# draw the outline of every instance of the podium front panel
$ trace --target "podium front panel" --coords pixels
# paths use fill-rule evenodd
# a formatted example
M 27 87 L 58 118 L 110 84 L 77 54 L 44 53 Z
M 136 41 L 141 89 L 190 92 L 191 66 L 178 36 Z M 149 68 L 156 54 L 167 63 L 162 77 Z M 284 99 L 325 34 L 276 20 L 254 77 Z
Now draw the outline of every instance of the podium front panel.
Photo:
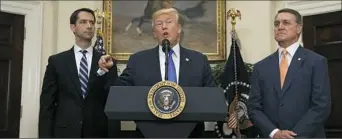
M 150 111 L 148 107 L 147 101 L 147 97 L 150 87 L 142 86 L 112 86 L 109 93 L 105 109 L 105 113 L 106 113 L 109 119 L 112 119 L 124 121 L 133 121 L 137 120 L 150 121 L 154 121 L 161 120 L 153 115 Z M 224 121 L 227 114 L 227 106 L 225 102 L 224 94 L 222 89 L 218 87 L 182 87 L 185 93 L 186 97 L 186 102 L 185 107 L 182 113 L 172 120 L 179 121 Z

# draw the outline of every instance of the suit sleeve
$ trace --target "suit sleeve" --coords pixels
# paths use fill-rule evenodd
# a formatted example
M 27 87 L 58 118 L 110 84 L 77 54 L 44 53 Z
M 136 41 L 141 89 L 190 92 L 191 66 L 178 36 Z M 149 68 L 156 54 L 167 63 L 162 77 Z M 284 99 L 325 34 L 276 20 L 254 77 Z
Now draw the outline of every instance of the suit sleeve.
M 134 86 L 134 70 L 135 64 L 134 55 L 132 55 L 129 60 L 127 64 L 125 69 L 124 69 L 122 73 L 116 81 L 112 82 L 112 85 L 119 86 Z
M 263 95 L 260 88 L 259 75 L 258 66 L 257 63 L 254 67 L 254 70 L 252 74 L 251 83 L 251 90 L 248 101 L 247 102 L 248 114 L 250 118 L 252 123 L 257 126 L 262 133 L 262 135 L 267 136 L 275 129 L 276 129 L 276 126 L 274 125 L 273 124 L 264 113 L 263 110 L 263 105 L 262 101 L 263 99 Z
M 113 66 L 109 71 L 108 73 L 104 74 L 104 76 L 100 76 L 100 80 L 96 81 L 99 83 L 104 84 L 104 92 L 106 92 L 105 98 L 106 100 L 109 92 L 110 87 L 114 85 L 114 82 L 116 82 L 118 78 L 118 71 L 116 63 L 114 62 Z
M 215 87 L 215 83 L 211 68 L 211 67 L 206 56 L 204 56 L 204 65 L 203 78 L 204 76 L 203 81 L 203 86 L 208 87 Z
M 53 129 L 54 123 L 55 111 L 57 104 L 56 97 L 58 89 L 57 80 L 56 70 L 54 66 L 53 58 L 49 57 L 43 81 L 42 91 L 40 97 L 40 102 L 39 123 L 39 138 L 46 138 L 53 137 Z
M 310 137 L 315 134 L 316 133 L 314 133 L 317 127 L 322 127 L 327 119 L 330 113 L 331 109 L 331 96 L 329 79 L 328 70 L 327 60 L 325 58 L 318 61 L 317 61 L 313 68 L 312 81 L 311 103 L 311 107 L 306 114 L 302 118 L 295 126 L 292 130 L 297 134 L 297 137 Z

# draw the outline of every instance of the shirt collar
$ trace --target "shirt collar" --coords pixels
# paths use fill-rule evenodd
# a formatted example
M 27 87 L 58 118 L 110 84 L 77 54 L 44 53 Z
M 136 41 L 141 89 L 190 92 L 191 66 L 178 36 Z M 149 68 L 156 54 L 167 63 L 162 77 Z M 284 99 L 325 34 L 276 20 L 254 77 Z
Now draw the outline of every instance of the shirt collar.
M 299 46 L 299 42 L 296 42 L 294 43 L 288 47 L 286 49 L 288 53 L 291 57 L 293 57 L 295 53 Z M 278 45 L 278 51 L 279 57 L 281 57 L 283 49 L 285 48 L 281 47 Z
M 76 53 L 82 51 L 80 50 L 84 50 L 76 44 L 74 44 L 74 52 Z M 93 47 L 89 46 L 91 47 L 86 48 L 88 49 L 83 49 L 85 50 L 89 53 L 87 54 L 92 54 L 93 52 Z
M 173 50 L 176 57 L 179 57 L 180 53 L 180 47 L 178 42 L 172 49 Z M 159 52 L 161 53 L 165 53 L 162 51 L 162 47 L 160 44 L 159 47 Z

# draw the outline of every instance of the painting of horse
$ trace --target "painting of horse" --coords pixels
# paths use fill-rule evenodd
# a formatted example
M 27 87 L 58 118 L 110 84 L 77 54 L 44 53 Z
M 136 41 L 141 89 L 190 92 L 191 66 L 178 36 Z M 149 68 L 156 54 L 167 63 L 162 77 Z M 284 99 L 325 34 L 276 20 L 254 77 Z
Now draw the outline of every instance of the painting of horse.
M 225 2 L 205 0 L 193 0 L 189 1 L 183 0 L 140 0 L 138 1 L 105 1 L 104 9 L 111 16 L 110 21 L 104 25 L 105 37 L 105 41 L 107 45 L 107 51 L 119 60 L 128 60 L 129 55 L 139 51 L 155 47 L 158 43 L 154 40 L 152 32 L 152 23 L 151 19 L 154 12 L 163 8 L 174 8 L 179 12 L 180 22 L 182 25 L 181 39 L 180 46 L 201 52 L 208 55 L 209 60 L 225 60 Z

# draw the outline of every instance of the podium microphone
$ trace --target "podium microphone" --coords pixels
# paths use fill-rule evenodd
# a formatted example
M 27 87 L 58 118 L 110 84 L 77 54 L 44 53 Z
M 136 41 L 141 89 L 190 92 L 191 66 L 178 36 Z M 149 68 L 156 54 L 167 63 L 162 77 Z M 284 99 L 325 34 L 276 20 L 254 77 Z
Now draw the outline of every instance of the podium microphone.
M 170 48 L 170 41 L 168 39 L 164 39 L 162 42 L 162 49 L 165 54 L 165 81 L 169 80 L 168 79 L 168 55 Z

